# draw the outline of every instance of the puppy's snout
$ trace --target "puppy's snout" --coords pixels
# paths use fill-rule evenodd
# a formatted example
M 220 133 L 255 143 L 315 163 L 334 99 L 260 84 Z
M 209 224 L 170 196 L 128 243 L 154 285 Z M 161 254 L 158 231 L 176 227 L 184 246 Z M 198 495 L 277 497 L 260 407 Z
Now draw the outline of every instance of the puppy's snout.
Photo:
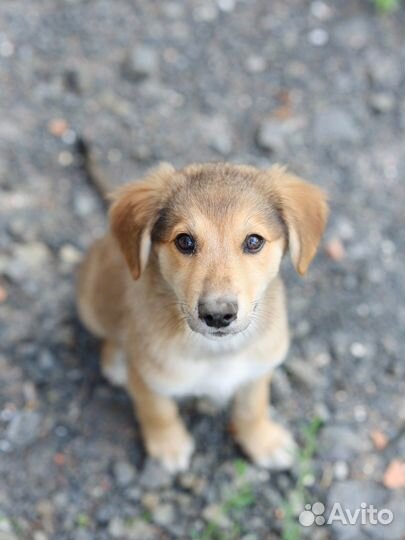
M 198 315 L 200 319 L 204 321 L 207 326 L 219 329 L 229 326 L 237 317 L 238 309 L 237 301 L 226 298 L 221 298 L 206 300 L 201 300 L 198 305 Z

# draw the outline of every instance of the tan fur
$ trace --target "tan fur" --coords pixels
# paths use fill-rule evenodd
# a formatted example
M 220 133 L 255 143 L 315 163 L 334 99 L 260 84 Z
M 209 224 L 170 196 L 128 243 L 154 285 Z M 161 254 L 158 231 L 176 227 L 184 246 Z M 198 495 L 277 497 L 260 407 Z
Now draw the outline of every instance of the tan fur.
M 288 432 L 268 419 L 268 381 L 271 371 L 284 359 L 288 346 L 288 330 L 283 285 L 277 273 L 284 253 L 289 246 L 294 265 L 300 274 L 304 273 L 315 253 L 325 225 L 327 213 L 325 198 L 320 189 L 289 174 L 281 166 L 262 172 L 253 167 L 224 164 L 196 164 L 177 171 L 166 163 L 142 181 L 129 184 L 114 194 L 110 214 L 111 232 L 93 245 L 80 270 L 78 288 L 78 306 L 83 321 L 92 332 L 106 340 L 102 355 L 103 371 L 117 383 L 114 371 L 119 364 L 119 351 L 125 353 L 128 377 L 125 383 L 135 403 L 147 451 L 172 471 L 186 469 L 194 446 L 180 419 L 175 400 L 185 395 L 208 395 L 217 400 L 226 400 L 234 395 L 233 422 L 236 439 L 251 458 L 262 466 L 283 468 L 291 465 L 294 443 Z M 198 318 L 197 307 L 201 298 L 215 298 L 219 296 L 237 298 L 238 316 L 221 337 Z M 183 233 L 192 234 L 197 241 L 196 254 L 186 256 L 176 248 L 175 237 Z M 258 234 L 266 240 L 262 250 L 254 255 L 244 252 L 243 243 L 248 234 Z

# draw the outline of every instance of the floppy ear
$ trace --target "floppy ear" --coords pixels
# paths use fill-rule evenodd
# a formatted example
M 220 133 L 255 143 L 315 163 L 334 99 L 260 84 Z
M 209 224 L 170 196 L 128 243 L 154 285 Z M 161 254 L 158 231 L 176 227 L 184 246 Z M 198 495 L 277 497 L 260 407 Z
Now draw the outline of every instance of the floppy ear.
M 109 212 L 110 227 L 113 235 L 116 239 L 125 258 L 134 280 L 138 279 L 145 267 L 150 253 L 151 245 L 150 233 L 167 192 L 168 182 L 175 170 L 170 164 L 164 163 L 154 170 L 143 181 L 136 181 L 126 185 L 119 189 L 110 196 L 113 202 Z
M 302 180 L 287 172 L 285 168 L 278 166 L 274 166 L 265 174 L 269 177 L 272 199 L 275 203 L 288 232 L 288 245 L 292 261 L 297 272 L 301 275 L 305 274 L 316 252 L 326 224 L 328 215 L 328 207 L 326 194 L 319 187 Z

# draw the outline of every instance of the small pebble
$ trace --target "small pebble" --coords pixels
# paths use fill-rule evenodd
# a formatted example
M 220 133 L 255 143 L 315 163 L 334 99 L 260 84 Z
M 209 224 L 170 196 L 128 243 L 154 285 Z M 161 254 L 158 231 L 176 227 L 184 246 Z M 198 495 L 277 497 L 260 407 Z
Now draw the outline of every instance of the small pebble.
M 59 425 L 55 427 L 55 433 L 58 437 L 63 438 L 67 436 L 69 432 L 67 428 L 66 427 L 62 425 Z
M 375 448 L 380 451 L 384 450 L 387 446 L 389 442 L 388 437 L 382 432 L 378 430 L 375 430 L 371 432 L 370 437 L 372 441 Z
M 203 509 L 202 513 L 202 517 L 209 523 L 213 523 L 220 527 L 225 529 L 231 527 L 232 523 L 230 519 L 226 514 L 222 505 L 218 504 L 213 504 Z
M 7 300 L 8 294 L 6 288 L 0 284 L 0 304 L 5 302 Z
M 316 0 L 311 3 L 310 9 L 313 16 L 320 20 L 326 20 L 330 18 L 333 12 L 330 6 L 329 6 L 325 3 L 321 1 Z
M 354 357 L 359 359 L 364 358 L 367 354 L 367 349 L 365 345 L 361 343 L 357 342 L 355 342 L 350 345 L 350 351 L 353 356 Z
M 218 10 L 214 3 L 210 0 L 205 0 L 205 2 L 200 4 L 194 11 L 194 20 L 198 22 L 209 22 L 213 21 L 217 18 L 218 14 Z
M 264 120 L 259 126 L 256 135 L 256 144 L 262 149 L 274 153 L 281 153 L 285 149 L 286 143 L 286 135 L 281 122 L 277 120 L 270 119 L 268 120 Z
M 356 420 L 356 421 L 361 423 L 367 420 L 368 414 L 366 407 L 365 407 L 361 405 L 358 405 L 354 407 L 354 417 Z
M 6 430 L 6 435 L 10 443 L 17 447 L 23 448 L 28 446 L 36 440 L 39 434 L 41 419 L 41 417 L 39 413 L 35 411 L 18 411 L 13 417 Z
M 33 540 L 48 540 L 48 537 L 44 531 L 34 531 L 33 534 Z
M 61 151 L 58 156 L 58 160 L 59 164 L 63 167 L 66 167 L 71 166 L 74 160 L 73 155 L 71 152 L 67 151 Z
M 395 106 L 395 98 L 389 93 L 379 92 L 381 93 L 375 93 L 370 96 L 369 101 L 370 106 L 373 111 L 378 114 L 384 114 L 389 112 L 393 110 Z
M 68 129 L 62 134 L 61 138 L 64 143 L 68 145 L 71 145 L 75 143 L 77 139 L 77 135 L 76 134 L 73 130 L 69 129 Z
M 336 107 L 332 107 L 328 109 L 320 111 L 315 115 L 314 122 L 314 132 L 316 140 L 321 144 L 325 146 L 338 143 L 353 144 L 360 142 L 363 135 L 357 124 L 350 113 L 344 109 Z
M 236 3 L 235 0 L 217 0 L 217 4 L 219 9 L 224 12 L 229 13 L 233 11 Z
M 64 263 L 70 267 L 72 267 L 76 265 L 82 260 L 83 256 L 82 252 L 75 247 L 71 244 L 66 244 L 62 246 L 59 252 L 59 256 Z
M 122 153 L 119 149 L 113 148 L 109 150 L 108 149 L 107 157 L 110 163 L 117 163 L 121 161 L 122 159 Z
M 334 238 L 327 243 L 325 247 L 325 251 L 328 256 L 328 257 L 337 262 L 342 261 L 345 257 L 346 255 L 344 246 L 342 242 L 338 238 Z
M 156 74 L 159 66 L 159 60 L 157 52 L 149 46 L 141 44 L 139 44 L 132 49 L 128 54 L 123 64 L 123 73 L 129 80 L 138 81 L 151 77 Z
M 249 56 L 246 61 L 245 66 L 246 64 L 246 68 L 249 73 L 260 73 L 266 70 L 266 61 L 263 57 L 259 56 Z
M 308 37 L 309 42 L 313 45 L 319 47 L 326 45 L 329 40 L 329 34 L 324 29 L 318 28 L 309 32 Z
M 155 509 L 153 513 L 153 521 L 157 524 L 164 527 L 169 525 L 173 523 L 175 519 L 175 512 L 173 506 L 170 504 L 162 504 Z
M 57 137 L 61 137 L 65 134 L 68 129 L 68 124 L 65 119 L 59 118 L 55 118 L 48 123 L 48 132 Z
M 333 473 L 336 480 L 345 480 L 348 478 L 349 474 L 349 467 L 346 461 L 341 460 L 337 460 L 339 461 L 336 461 L 333 467 Z
M 148 510 L 153 512 L 157 509 L 160 503 L 160 499 L 158 494 L 154 493 L 145 493 L 145 494 L 141 496 L 141 502 L 144 507 Z
M 172 478 L 170 474 L 155 460 L 148 458 L 145 465 L 143 470 L 139 476 L 139 484 L 144 488 L 153 489 L 157 489 L 169 486 L 172 482 Z
M 14 53 L 15 49 L 14 44 L 10 41 L 6 39 L 3 39 L 0 43 L 0 56 L 4 58 L 8 58 L 12 56 Z

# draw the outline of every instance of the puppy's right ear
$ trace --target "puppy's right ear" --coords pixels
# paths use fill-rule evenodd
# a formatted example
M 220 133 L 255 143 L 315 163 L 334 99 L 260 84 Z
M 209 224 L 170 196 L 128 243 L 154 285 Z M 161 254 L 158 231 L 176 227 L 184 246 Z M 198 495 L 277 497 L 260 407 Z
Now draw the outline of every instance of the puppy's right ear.
M 288 246 L 293 263 L 299 275 L 304 275 L 316 252 L 327 221 L 328 207 L 326 194 L 317 186 L 307 182 L 291 174 L 283 167 L 275 165 L 265 173 L 266 185 L 272 201 L 276 206 L 288 232 Z
M 110 226 L 113 235 L 116 239 L 125 258 L 134 280 L 139 278 L 147 263 L 151 247 L 151 231 L 168 189 L 168 184 L 175 170 L 170 164 L 164 163 L 154 170 L 143 180 L 133 182 L 119 189 L 111 195 L 112 203 L 109 213 Z

